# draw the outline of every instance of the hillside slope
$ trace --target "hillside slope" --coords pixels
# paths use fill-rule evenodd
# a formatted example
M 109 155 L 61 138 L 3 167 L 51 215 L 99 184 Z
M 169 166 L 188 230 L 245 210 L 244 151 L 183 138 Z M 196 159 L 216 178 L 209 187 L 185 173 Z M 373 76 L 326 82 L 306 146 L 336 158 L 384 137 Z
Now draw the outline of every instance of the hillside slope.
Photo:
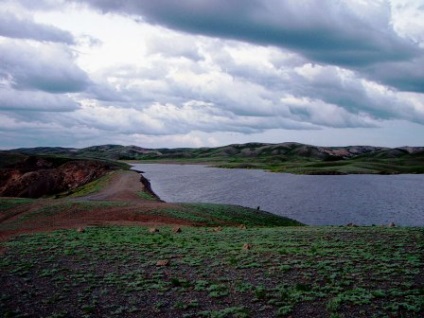
M 409 147 L 391 148 L 368 146 L 322 147 L 290 142 L 277 144 L 263 143 L 256 143 L 236 144 L 212 148 L 181 148 L 169 149 L 165 148 L 151 149 L 134 146 L 104 145 L 79 149 L 69 148 L 39 148 L 17 149 L 12 151 L 26 155 L 43 154 L 80 158 L 97 158 L 117 160 L 162 161 L 174 161 L 192 163 L 206 163 L 228 168 L 252 168 L 265 169 L 278 172 L 285 172 L 307 174 L 329 174 L 372 173 L 389 174 L 400 173 L 424 173 L 424 147 Z
M 101 145 L 78 149 L 74 148 L 50 147 L 24 148 L 13 149 L 9 152 L 31 155 L 60 155 L 70 157 L 89 157 L 122 160 L 169 159 L 176 159 L 180 158 L 193 159 L 222 159 L 232 157 L 258 157 L 262 158 L 267 157 L 306 158 L 326 160 L 339 160 L 353 158 L 360 156 L 383 157 L 397 157 L 405 155 L 424 154 L 424 147 L 410 147 L 390 148 L 370 146 L 322 147 L 290 142 L 275 144 L 261 143 L 234 144 L 220 147 L 210 148 L 162 148 L 152 149 L 135 146 L 109 145 Z

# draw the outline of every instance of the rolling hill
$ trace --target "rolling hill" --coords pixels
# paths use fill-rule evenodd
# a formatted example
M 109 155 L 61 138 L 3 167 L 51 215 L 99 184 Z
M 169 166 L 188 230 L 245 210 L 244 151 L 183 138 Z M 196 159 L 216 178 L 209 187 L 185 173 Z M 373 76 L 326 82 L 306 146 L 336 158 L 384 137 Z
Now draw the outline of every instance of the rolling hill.
M 103 145 L 84 148 L 41 147 L 37 148 L 23 148 L 0 152 L 0 156 L 8 156 L 12 153 L 31 155 L 49 155 L 73 158 L 90 158 L 116 160 L 128 160 L 195 163 L 204 163 L 227 168 L 250 168 L 265 169 L 277 172 L 284 172 L 306 174 L 334 174 L 367 173 L 393 174 L 398 173 L 424 173 L 424 147 L 407 147 L 391 148 L 368 146 L 322 147 L 290 142 L 276 144 L 260 143 L 235 144 L 213 148 L 162 148 L 152 149 L 135 146 L 109 145 Z

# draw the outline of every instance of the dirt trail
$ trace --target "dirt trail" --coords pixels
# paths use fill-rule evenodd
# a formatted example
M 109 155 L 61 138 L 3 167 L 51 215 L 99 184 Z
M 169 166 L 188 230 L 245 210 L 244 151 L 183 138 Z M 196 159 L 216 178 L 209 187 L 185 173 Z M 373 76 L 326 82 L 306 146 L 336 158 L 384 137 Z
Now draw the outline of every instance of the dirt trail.
M 112 178 L 107 186 L 97 193 L 86 196 L 78 199 L 102 201 L 143 201 L 138 194 L 146 189 L 140 180 L 141 176 L 137 172 L 133 171 L 120 171 L 113 174 Z

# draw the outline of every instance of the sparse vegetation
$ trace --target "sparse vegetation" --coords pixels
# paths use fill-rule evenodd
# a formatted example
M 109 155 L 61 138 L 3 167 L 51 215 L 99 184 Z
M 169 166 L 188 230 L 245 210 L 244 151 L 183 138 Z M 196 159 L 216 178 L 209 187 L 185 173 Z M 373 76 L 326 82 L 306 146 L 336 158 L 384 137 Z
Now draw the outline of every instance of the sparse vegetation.
M 236 227 L 225 227 L 217 233 L 206 227 L 199 228 L 185 227 L 181 233 L 175 234 L 170 227 L 161 227 L 158 233 L 151 234 L 146 227 L 113 227 L 89 227 L 83 232 L 66 230 L 22 236 L 3 244 L 6 249 L 0 261 L 1 304 L 0 314 L 7 316 L 80 317 L 84 316 L 133 317 L 147 316 L 174 317 L 376 317 L 418 317 L 424 315 L 424 281 L 423 264 L 424 232 L 422 228 L 391 228 L 371 227 L 359 228 L 337 227 L 256 227 L 243 230 Z M 169 265 L 160 267 L 155 264 L 160 259 L 169 260 Z M 253 246 L 249 251 L 241 248 L 247 241 Z
M 106 186 L 110 180 L 111 176 L 111 173 L 108 174 L 97 179 L 91 182 L 80 187 L 79 187 L 68 196 L 70 197 L 81 197 L 94 193 L 98 192 Z
M 199 223 L 206 226 L 233 225 L 243 224 L 247 226 L 298 226 L 302 225 L 300 222 L 287 218 L 250 208 L 232 205 L 204 203 L 186 203 L 184 204 L 180 204 L 177 209 L 170 209 L 168 208 L 159 210 L 158 213 L 162 213 L 164 215 L 169 215 L 178 218 Z
M 141 191 L 139 192 L 138 193 L 139 197 L 144 200 L 153 201 L 157 200 L 157 198 L 151 194 L 146 192 Z

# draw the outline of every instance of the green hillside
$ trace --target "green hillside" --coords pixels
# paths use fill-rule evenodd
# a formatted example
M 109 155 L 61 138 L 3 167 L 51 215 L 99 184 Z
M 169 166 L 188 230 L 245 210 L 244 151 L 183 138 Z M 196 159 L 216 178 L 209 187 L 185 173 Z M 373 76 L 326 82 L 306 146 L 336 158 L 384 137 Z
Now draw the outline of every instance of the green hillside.
M 211 148 L 180 148 L 170 149 L 166 148 L 150 149 L 133 146 L 107 145 L 89 147 L 80 149 L 68 148 L 39 148 L 15 149 L 14 152 L 24 154 L 44 154 L 60 156 L 84 158 L 97 158 L 115 160 L 134 160 L 148 162 L 170 162 L 193 163 L 204 163 L 227 168 L 250 168 L 301 174 L 346 174 L 359 173 L 382 174 L 413 173 L 424 173 L 424 147 L 412 147 L 390 148 L 366 146 L 320 147 L 295 143 L 282 143 L 278 144 L 260 143 L 247 143 Z

